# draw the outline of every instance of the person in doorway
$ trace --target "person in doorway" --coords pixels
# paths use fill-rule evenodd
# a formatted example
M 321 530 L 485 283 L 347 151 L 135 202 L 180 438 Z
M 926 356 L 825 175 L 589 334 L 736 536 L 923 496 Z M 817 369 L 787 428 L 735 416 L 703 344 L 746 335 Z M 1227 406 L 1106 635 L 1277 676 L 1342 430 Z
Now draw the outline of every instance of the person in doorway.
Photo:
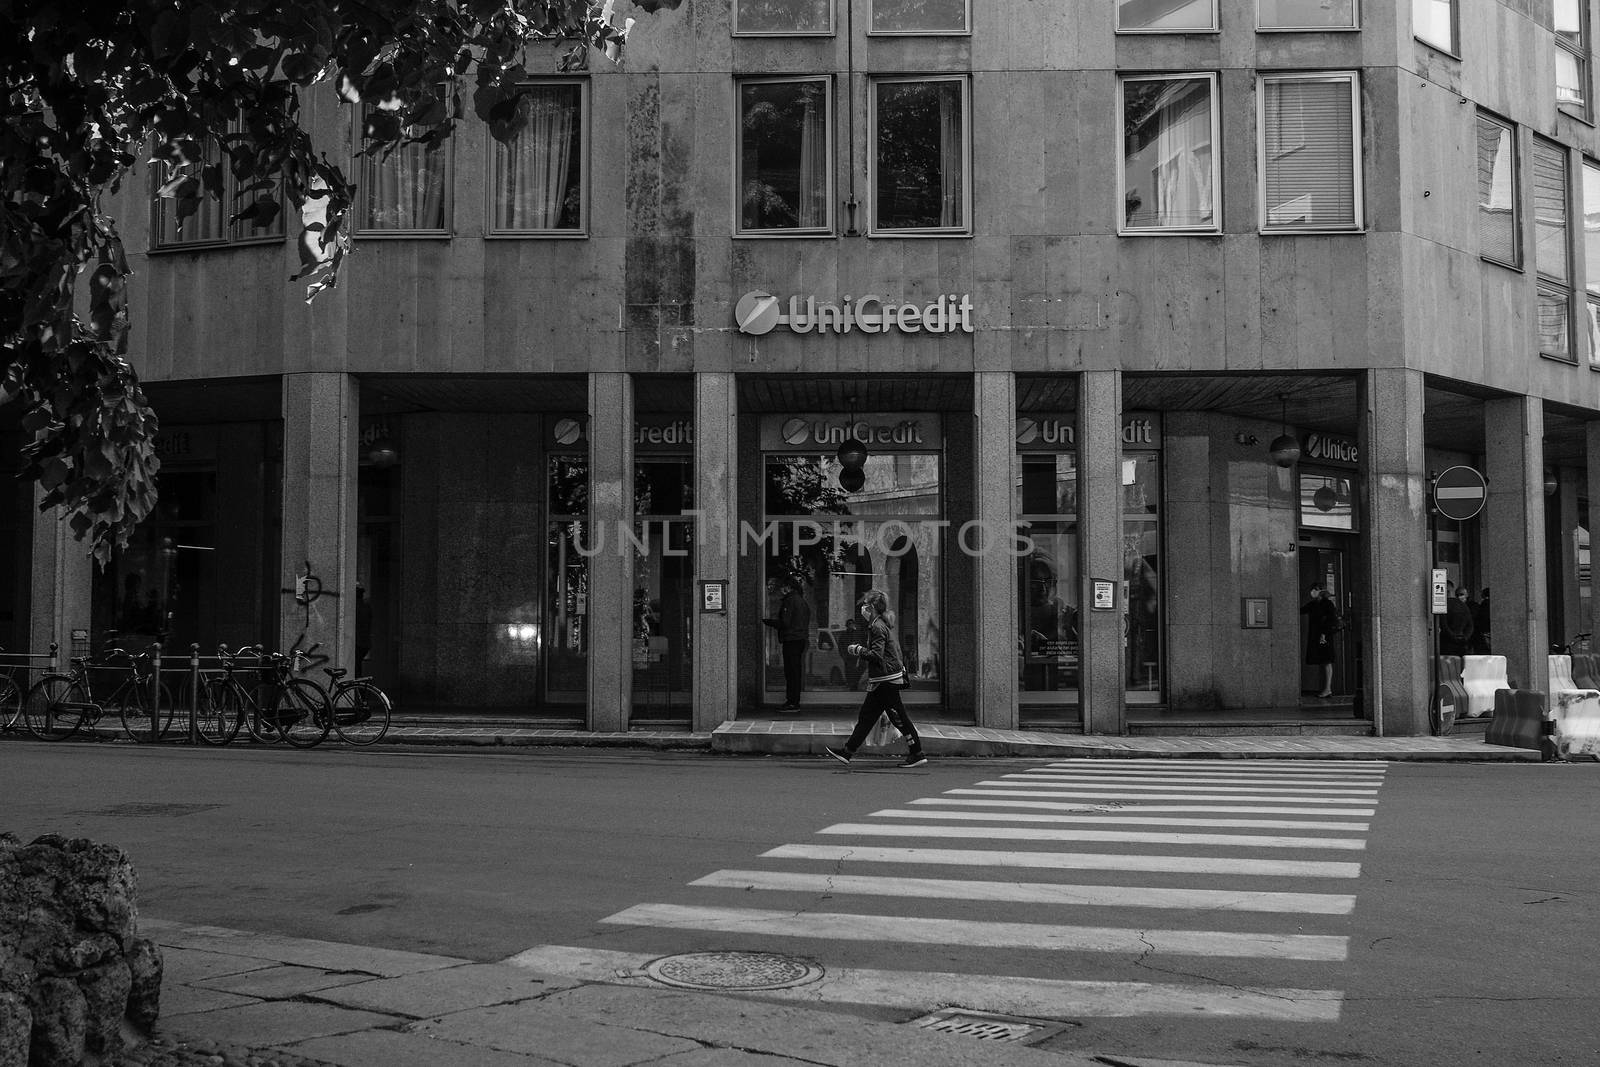
M 901 691 L 908 683 L 901 650 L 894 633 L 894 617 L 888 606 L 888 598 L 882 590 L 871 589 L 858 600 L 858 612 L 867 628 L 867 643 L 850 645 L 849 653 L 868 661 L 868 685 L 854 730 L 842 749 L 827 747 L 826 752 L 835 759 L 848 765 L 881 714 L 887 715 L 891 724 L 905 736 L 909 745 L 906 757 L 898 766 L 910 768 L 927 764 L 918 734 L 903 705 Z
M 1475 654 L 1486 655 L 1491 654 L 1491 614 L 1490 587 L 1484 587 L 1480 598 L 1473 608 L 1473 632 L 1471 646 Z
M 1463 586 L 1454 589 L 1447 604 L 1447 609 L 1441 625 L 1440 640 L 1440 655 L 1462 656 L 1468 654 L 1474 630 L 1473 619 L 1473 610 L 1468 600 L 1468 590 Z
M 763 623 L 774 628 L 781 648 L 785 683 L 785 702 L 779 711 L 796 714 L 800 709 L 800 703 L 805 655 L 809 646 L 811 625 L 811 609 L 801 591 L 798 579 L 788 576 L 780 582 L 781 598 L 776 618 L 763 619 Z
M 1307 602 L 1300 609 L 1300 613 L 1307 616 L 1305 663 L 1320 670 L 1322 684 L 1316 696 L 1320 698 L 1331 697 L 1336 634 L 1339 627 L 1339 613 L 1322 584 L 1318 583 L 1310 587 Z
M 372 611 L 365 587 L 358 583 L 356 587 L 355 626 L 355 675 L 359 677 L 363 676 L 363 665 L 372 648 Z

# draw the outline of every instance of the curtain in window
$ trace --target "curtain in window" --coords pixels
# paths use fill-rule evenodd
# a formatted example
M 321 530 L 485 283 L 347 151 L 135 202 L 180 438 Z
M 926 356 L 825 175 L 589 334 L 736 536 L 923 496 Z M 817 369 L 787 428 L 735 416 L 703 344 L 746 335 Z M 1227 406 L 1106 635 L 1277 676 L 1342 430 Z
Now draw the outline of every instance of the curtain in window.
M 185 217 L 180 231 L 177 219 L 177 199 L 156 196 L 157 224 L 157 239 L 160 244 L 169 245 L 212 242 L 225 240 L 228 205 L 215 197 L 202 197 L 198 202 L 193 213 Z M 217 163 L 220 153 L 214 145 L 208 145 L 201 160 L 191 164 L 182 174 L 201 181 L 201 166 Z M 180 171 L 163 162 L 154 165 L 152 171 L 155 181 L 153 192 L 180 175 Z
M 1600 297 L 1600 166 L 1585 160 L 1583 166 L 1582 205 L 1582 218 L 1585 249 L 1585 287 L 1592 294 Z
M 826 82 L 818 78 L 799 81 L 751 81 L 740 86 L 739 160 L 740 228 L 744 232 L 826 228 L 829 224 L 829 154 Z
M 386 158 L 363 156 L 362 181 L 365 193 L 362 228 L 374 230 L 445 230 L 446 157 L 444 148 L 407 144 L 398 148 Z
M 1127 81 L 1124 89 L 1126 226 L 1151 229 L 1208 227 L 1214 224 L 1214 183 L 1210 81 L 1197 79 Z
M 963 169 L 963 138 L 960 85 L 952 81 L 940 84 L 940 159 L 941 203 L 940 226 L 957 227 L 963 225 L 964 192 L 962 187 Z
M 963 84 L 954 80 L 930 81 L 887 81 L 875 85 L 875 200 L 874 225 L 878 230 L 959 228 L 965 226 L 965 145 Z
M 797 187 L 797 223 L 800 228 L 821 228 L 827 225 L 827 191 L 828 183 L 825 108 L 819 93 L 806 94 L 800 125 L 800 142 L 799 179 Z
M 511 143 L 493 142 L 494 163 L 493 224 L 494 230 L 535 231 L 578 229 L 581 223 L 581 143 L 580 86 L 574 85 L 533 86 L 528 89 L 529 120 Z
M 1477 161 L 1480 255 L 1508 264 L 1517 265 L 1517 207 L 1515 197 L 1515 152 L 1513 130 L 1480 114 L 1477 129 Z
M 1266 228 L 1354 228 L 1360 224 L 1357 217 L 1352 84 L 1349 79 L 1275 78 L 1261 82 L 1263 105 L 1263 183 Z

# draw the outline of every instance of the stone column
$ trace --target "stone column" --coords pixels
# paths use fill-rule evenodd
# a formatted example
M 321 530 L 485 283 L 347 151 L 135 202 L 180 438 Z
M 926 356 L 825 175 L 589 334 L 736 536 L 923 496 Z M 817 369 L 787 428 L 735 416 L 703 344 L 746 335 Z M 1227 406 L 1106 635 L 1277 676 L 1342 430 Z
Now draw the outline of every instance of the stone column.
M 695 461 L 694 506 L 700 517 L 695 530 L 695 580 L 726 582 L 723 614 L 702 612 L 698 584 L 694 590 L 693 641 L 694 667 L 692 729 L 706 732 L 734 718 L 737 706 L 738 564 L 736 553 L 738 530 L 737 485 L 738 466 L 737 379 L 731 372 L 697 373 L 695 382 L 694 439 Z
M 631 704 L 632 670 L 634 550 L 629 539 L 633 518 L 633 382 L 626 372 L 596 372 L 588 377 L 589 509 L 588 550 L 596 550 L 588 565 L 588 728 L 600 733 L 626 730 Z
M 335 666 L 353 666 L 356 563 L 356 502 L 358 479 L 359 386 L 351 376 L 340 372 L 303 372 L 284 374 L 282 384 L 284 427 L 280 590 L 280 648 L 320 646 L 317 652 Z M 303 599 L 295 598 L 297 588 L 305 590 Z
M 1015 375 L 1008 371 L 980 371 L 974 374 L 974 529 L 958 530 L 950 548 L 956 552 L 973 551 L 973 600 L 970 606 L 976 643 L 974 701 L 977 726 L 1013 730 L 1018 726 L 1018 673 L 1016 647 L 1018 620 L 1016 578 L 1017 566 L 1011 534 L 1016 520 L 1013 497 L 1017 477 Z M 947 605 L 947 612 L 963 610 L 960 604 Z
M 20 651 L 45 654 L 53 642 L 60 646 L 56 667 L 63 671 L 70 667 L 73 630 L 79 630 L 91 638 L 91 591 L 94 566 L 88 541 L 75 540 L 65 512 L 58 508 L 49 512 L 39 512 L 38 505 L 44 492 L 33 483 L 32 569 L 30 601 L 30 647 Z M 33 666 L 43 669 L 45 661 L 36 661 Z
M 1126 730 L 1125 709 L 1123 618 L 1128 606 L 1123 602 L 1122 502 L 1121 459 L 1122 400 L 1120 371 L 1086 371 L 1080 375 L 1077 429 L 1080 549 L 1083 568 L 1080 598 L 1081 689 L 1086 733 L 1122 735 Z M 1115 594 L 1112 611 L 1093 609 L 1094 580 L 1110 581 Z
M 1359 449 L 1363 464 L 1365 570 L 1369 585 L 1358 601 L 1360 640 L 1368 651 L 1363 688 L 1376 732 L 1388 736 L 1424 735 L 1430 732 L 1429 713 L 1432 690 L 1432 667 L 1427 496 L 1422 373 L 1410 370 L 1372 369 L 1361 378 Z
M 1545 691 L 1548 681 L 1549 608 L 1546 582 L 1545 505 L 1543 494 L 1543 402 L 1535 397 L 1517 396 L 1486 400 L 1484 406 L 1487 502 L 1478 519 L 1486 552 L 1486 583 L 1491 589 L 1493 652 L 1506 657 L 1507 675 L 1515 687 Z

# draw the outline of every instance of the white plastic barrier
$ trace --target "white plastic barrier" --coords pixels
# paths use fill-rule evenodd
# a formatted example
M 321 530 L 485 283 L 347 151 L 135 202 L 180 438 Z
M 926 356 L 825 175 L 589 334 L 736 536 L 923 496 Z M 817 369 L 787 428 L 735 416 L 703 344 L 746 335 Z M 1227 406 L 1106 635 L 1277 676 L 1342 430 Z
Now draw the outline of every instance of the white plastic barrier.
M 1547 714 L 1554 724 L 1553 737 L 1557 753 L 1562 759 L 1584 754 L 1600 758 L 1600 690 L 1578 689 L 1571 676 L 1571 657 L 1567 655 L 1550 655 Z
M 1461 680 L 1467 696 L 1466 708 L 1460 713 L 1466 717 L 1482 717 L 1490 714 L 1494 711 L 1495 694 L 1497 690 L 1510 688 L 1506 673 L 1506 657 L 1497 655 L 1469 655 L 1462 658 L 1463 663 Z

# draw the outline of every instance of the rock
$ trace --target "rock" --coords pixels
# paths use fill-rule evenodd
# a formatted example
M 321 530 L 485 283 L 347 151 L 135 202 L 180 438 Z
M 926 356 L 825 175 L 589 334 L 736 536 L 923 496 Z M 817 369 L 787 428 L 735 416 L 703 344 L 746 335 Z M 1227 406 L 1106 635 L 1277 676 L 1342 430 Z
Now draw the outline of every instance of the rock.
M 75 1065 L 83 1062 L 85 1051 L 85 999 L 76 982 L 70 978 L 42 977 L 35 986 L 32 1005 L 33 1021 L 30 1056 L 33 1062 L 45 1065 Z
M 132 981 L 128 965 L 119 957 L 80 972 L 76 978 L 85 1000 L 85 1048 L 91 1054 L 104 1056 L 121 1050 L 122 1044 L 120 1029 L 128 1002 Z
M 0 991 L 0 1067 L 28 1067 L 28 1062 L 33 1015 L 28 1002 L 21 994 L 8 991 Z
M 136 938 L 130 947 L 126 959 L 130 971 L 131 985 L 127 1007 L 127 1017 L 136 1027 L 148 1032 L 159 1018 L 161 985 L 164 969 L 163 959 L 159 947 L 148 939 Z

